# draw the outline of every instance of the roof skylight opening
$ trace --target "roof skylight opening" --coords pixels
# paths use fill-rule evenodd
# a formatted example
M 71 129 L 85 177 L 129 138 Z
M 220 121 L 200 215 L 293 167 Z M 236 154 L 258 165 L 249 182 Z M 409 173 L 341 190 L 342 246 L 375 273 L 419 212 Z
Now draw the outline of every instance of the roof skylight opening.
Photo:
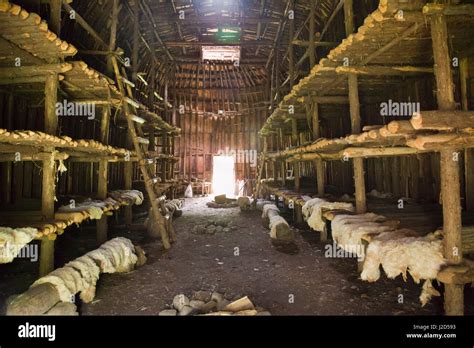
M 228 61 L 232 62 L 240 60 L 240 55 L 241 53 L 240 46 L 202 46 L 202 61 Z

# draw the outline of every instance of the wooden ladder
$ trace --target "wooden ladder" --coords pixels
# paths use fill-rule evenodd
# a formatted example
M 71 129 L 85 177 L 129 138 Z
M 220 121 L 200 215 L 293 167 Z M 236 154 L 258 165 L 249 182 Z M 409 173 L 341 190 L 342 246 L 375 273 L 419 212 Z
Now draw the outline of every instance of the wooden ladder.
M 140 125 L 142 121 L 137 115 L 136 110 L 139 104 L 133 100 L 132 90 L 127 78 L 122 75 L 119 68 L 117 58 L 112 55 L 111 59 L 117 83 L 122 99 L 123 112 L 126 118 L 129 133 L 136 153 L 138 158 L 138 164 L 144 180 L 145 186 L 150 202 L 152 209 L 153 217 L 157 222 L 163 245 L 165 249 L 169 249 L 175 238 L 173 230 L 162 214 L 162 210 L 158 201 L 154 186 L 158 181 L 150 171 L 148 165 L 150 162 L 147 155 L 147 151 L 141 145 L 148 145 L 148 140 L 143 137 L 143 132 Z

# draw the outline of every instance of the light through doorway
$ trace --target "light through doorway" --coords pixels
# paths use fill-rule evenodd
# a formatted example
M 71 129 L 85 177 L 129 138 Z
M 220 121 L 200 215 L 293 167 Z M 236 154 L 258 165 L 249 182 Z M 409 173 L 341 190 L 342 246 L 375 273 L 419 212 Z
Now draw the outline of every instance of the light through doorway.
M 212 183 L 213 191 L 214 195 L 220 195 L 224 194 L 228 197 L 235 197 L 235 164 L 233 156 L 213 156 L 213 179 Z

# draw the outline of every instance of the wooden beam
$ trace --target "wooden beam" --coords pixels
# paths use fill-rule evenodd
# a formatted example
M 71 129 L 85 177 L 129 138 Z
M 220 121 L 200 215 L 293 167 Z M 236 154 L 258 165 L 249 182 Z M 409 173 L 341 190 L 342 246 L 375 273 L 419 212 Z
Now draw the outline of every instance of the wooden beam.
M 57 134 L 58 121 L 58 117 L 56 113 L 56 109 L 57 97 L 59 81 L 57 74 L 50 74 L 46 76 L 45 87 L 45 133 L 53 135 Z
M 63 8 L 68 14 L 72 12 L 76 13 L 75 14 L 75 20 L 90 36 L 94 38 L 97 43 L 105 49 L 108 49 L 109 46 L 92 27 L 80 16 L 78 12 L 71 7 L 66 1 L 63 1 L 62 4 Z
M 55 73 L 64 73 L 69 71 L 73 68 L 72 64 L 68 63 L 61 63 L 59 64 L 43 64 L 39 65 L 25 66 L 9 68 L 0 68 L 0 79 L 7 79 L 26 78 L 34 76 L 40 76 Z
M 412 74 L 432 74 L 435 70 L 431 67 L 404 66 L 379 66 L 373 65 L 371 66 L 341 66 L 336 68 L 336 73 L 341 74 L 350 74 L 369 75 L 390 76 L 394 76 Z
M 422 111 L 413 115 L 410 122 L 414 129 L 419 130 L 427 130 L 450 131 L 458 129 L 459 130 L 463 129 L 474 128 L 474 111 L 465 111 L 449 110 L 443 109 L 445 110 L 426 111 Z
M 328 42 L 316 40 L 313 44 L 316 47 L 320 46 L 323 47 L 331 47 L 336 46 L 339 44 L 336 42 Z M 308 46 L 310 45 L 310 41 L 301 40 L 295 39 L 296 40 L 292 40 L 291 43 L 292 45 L 301 46 Z
M 465 179 L 465 203 L 467 211 L 474 211 L 474 149 L 466 149 L 464 155 Z M 461 100 L 462 111 L 469 111 L 469 90 L 468 86 L 469 76 L 469 58 L 466 57 L 461 59 L 460 64 Z
M 247 47 L 260 46 L 272 46 L 274 41 L 268 40 L 256 40 L 254 41 L 245 41 L 227 42 L 211 41 L 207 42 L 203 41 L 167 41 L 166 44 L 169 47 L 198 47 L 221 46 L 243 46 Z
M 108 0 L 112 2 L 112 9 L 111 18 L 110 33 L 108 47 L 107 49 L 110 51 L 116 51 L 117 33 L 117 28 L 118 24 L 120 7 L 119 4 L 119 0 Z M 113 69 L 112 62 L 113 56 L 108 56 L 107 63 L 107 71 L 111 76 L 113 73 Z
M 346 35 L 347 37 L 351 35 L 354 31 L 355 28 L 354 23 L 354 15 L 353 4 L 353 0 L 344 0 L 344 19 Z
M 358 80 L 357 75 L 351 73 L 348 77 L 348 82 L 349 96 L 350 106 L 351 126 L 352 134 L 359 134 L 361 131 L 360 105 L 359 101 Z
M 316 0 L 311 0 L 310 3 L 310 10 L 309 31 L 309 43 L 307 51 L 308 53 L 309 58 L 310 70 L 316 64 L 315 37 L 315 16 L 316 4 Z
M 448 5 L 444 4 L 428 3 L 423 8 L 423 14 L 428 16 L 441 14 L 445 16 L 453 16 L 474 17 L 474 4 L 470 4 Z
M 59 37 L 60 37 L 61 31 L 61 12 L 62 0 L 51 0 L 49 1 L 50 11 L 50 19 L 48 23 L 51 30 Z
M 459 162 L 455 160 L 453 148 L 444 148 L 440 153 L 441 194 L 442 198 L 443 210 L 444 255 L 449 264 L 456 265 L 462 262 L 461 228 L 462 224 L 461 215 L 460 181 L 459 168 Z M 451 69 L 451 61 L 449 53 L 447 24 L 445 16 L 441 14 L 436 14 L 430 17 L 435 74 L 437 89 L 437 99 L 439 108 L 446 111 L 455 110 L 454 87 Z M 446 315 L 460 315 L 464 314 L 464 287 L 456 284 L 445 284 L 444 305 Z

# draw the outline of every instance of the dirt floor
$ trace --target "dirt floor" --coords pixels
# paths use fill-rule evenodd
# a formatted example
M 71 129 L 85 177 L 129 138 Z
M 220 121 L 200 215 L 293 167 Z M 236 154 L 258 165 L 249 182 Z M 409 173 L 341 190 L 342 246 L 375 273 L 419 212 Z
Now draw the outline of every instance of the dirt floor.
M 160 242 L 149 240 L 143 227 L 144 214 L 129 228 L 116 226 L 112 228 L 111 236 L 125 236 L 142 246 L 147 253 L 148 261 L 146 265 L 128 274 L 102 275 L 98 284 L 97 295 L 93 303 L 81 305 L 81 315 L 156 315 L 162 310 L 170 307 L 174 296 L 182 293 L 189 295 L 198 290 L 218 291 L 230 298 L 248 296 L 257 305 L 277 315 L 442 315 L 442 301 L 438 297 L 422 309 L 418 299 L 422 287 L 410 281 L 406 283 L 400 277 L 395 280 L 381 278 L 377 283 L 369 283 L 359 280 L 356 258 L 327 258 L 324 254 L 325 243 L 320 243 L 318 233 L 307 230 L 296 230 L 296 241 L 293 246 L 273 246 L 269 237 L 269 231 L 262 226 L 260 212 L 241 213 L 238 208 L 218 209 L 208 208 L 205 203 L 212 199 L 205 197 L 186 199 L 183 216 L 177 219 L 174 224 L 179 240 L 165 253 Z M 13 265 L 4 273 L 0 267 L 0 301 L 4 302 L 7 296 L 23 291 L 34 281 L 34 275 L 29 271 L 33 266 L 24 262 Z M 57 255 L 57 259 L 69 260 L 93 249 L 95 235 L 93 225 L 75 233 L 69 232 L 60 237 L 63 251 L 73 246 L 74 252 L 67 255 Z M 192 232 L 194 226 L 205 223 L 217 216 L 225 216 L 230 218 L 235 229 L 229 232 L 219 232 L 215 234 L 196 234 Z M 474 290 L 466 286 L 466 314 L 473 314 Z M 403 297 L 403 303 L 398 302 Z

